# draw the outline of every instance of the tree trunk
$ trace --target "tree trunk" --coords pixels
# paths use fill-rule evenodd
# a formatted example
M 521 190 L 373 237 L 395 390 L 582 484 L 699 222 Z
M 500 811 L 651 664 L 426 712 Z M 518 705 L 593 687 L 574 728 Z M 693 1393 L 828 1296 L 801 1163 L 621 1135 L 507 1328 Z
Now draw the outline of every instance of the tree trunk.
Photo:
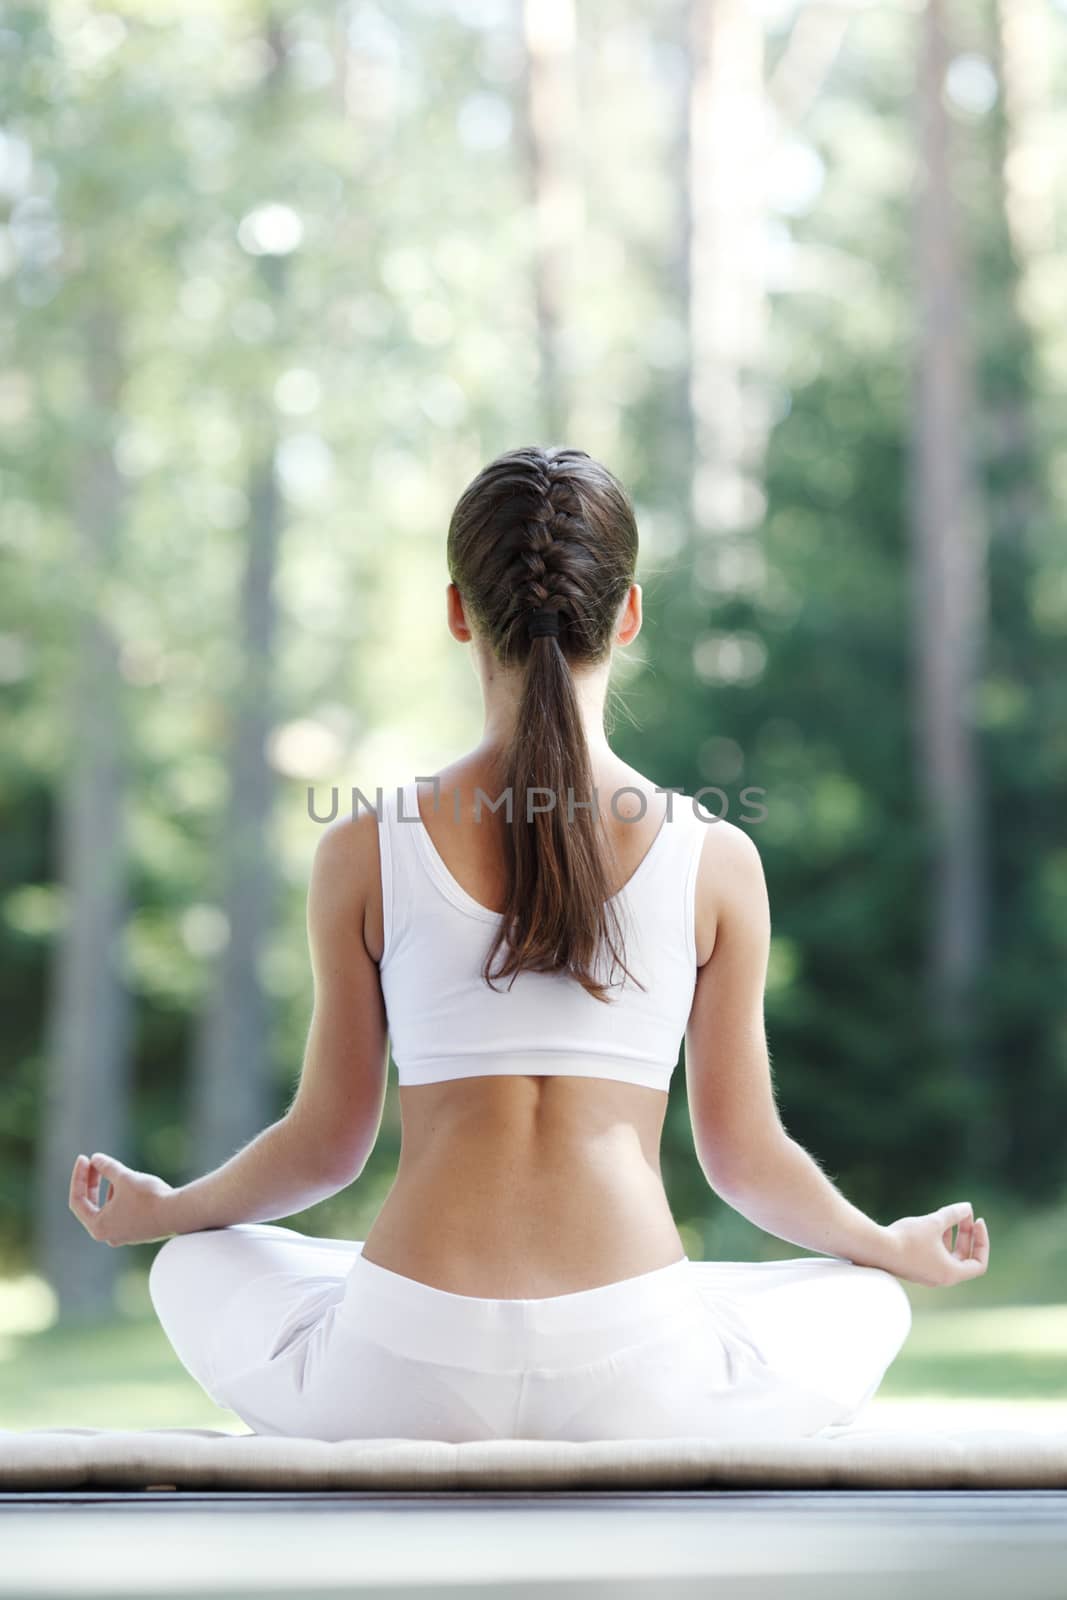
M 569 267 L 581 218 L 581 189 L 574 172 L 578 158 L 577 117 L 574 71 L 575 18 L 573 0 L 556 0 L 550 7 L 541 0 L 523 0 L 524 69 L 521 125 L 535 225 L 534 283 L 542 417 L 546 438 L 553 443 L 566 443 L 571 408 L 566 327 Z
M 932 930 L 928 973 L 934 1026 L 945 1034 L 976 1089 L 982 1088 L 983 1076 L 972 1023 L 976 979 L 983 960 L 986 935 L 985 855 L 975 715 L 985 619 L 985 575 L 976 470 L 970 449 L 975 413 L 964 309 L 965 284 L 956 237 L 957 219 L 943 87 L 948 58 L 942 0 L 928 0 L 920 25 L 918 92 L 920 173 L 915 220 L 919 320 L 913 438 L 915 563 L 914 568 L 918 655 L 918 757 L 932 842 Z M 980 1100 L 972 1125 L 979 1140 L 986 1122 Z
M 271 647 L 274 631 L 273 579 L 281 514 L 270 446 L 251 470 L 248 551 L 242 591 L 240 630 L 244 656 L 241 685 L 232 712 L 232 733 L 228 760 L 229 798 L 221 843 L 220 873 L 228 936 L 218 967 L 217 986 L 203 1017 L 193 1072 L 192 1146 L 188 1163 L 190 1177 L 202 1174 L 229 1158 L 273 1118 L 275 1098 L 269 1076 L 269 1015 L 260 975 L 261 952 L 271 923 L 274 880 L 268 836 L 271 807 L 271 772 L 264 752 L 271 725 Z
M 230 713 L 227 808 L 219 848 L 219 873 L 228 937 L 218 965 L 216 987 L 201 1019 L 192 1069 L 191 1145 L 187 1160 L 189 1176 L 198 1176 L 227 1160 L 276 1116 L 276 1095 L 269 1073 L 270 1017 L 259 969 L 265 940 L 271 926 L 276 876 L 269 839 L 273 779 L 266 746 L 273 720 L 273 652 L 276 612 L 273 590 L 283 511 L 276 470 L 277 430 L 269 397 L 271 382 L 265 373 L 261 382 L 266 399 L 251 398 L 249 420 L 249 518 L 239 620 L 240 664 L 238 687 Z M 274 60 L 264 84 L 263 129 L 267 138 L 276 126 L 275 102 L 287 66 L 282 28 L 272 23 L 266 31 Z M 259 257 L 264 296 L 280 311 L 285 281 L 283 260 L 267 255 Z
M 764 379 L 766 299 L 763 277 L 766 159 L 763 25 L 757 9 L 743 0 L 691 0 L 689 19 L 691 68 L 689 108 L 688 177 L 690 402 L 694 463 L 691 485 L 691 520 L 697 536 L 699 577 L 718 598 L 758 587 L 762 579 L 761 560 L 750 535 L 764 513 L 763 461 L 768 429 Z
M 1038 0 L 998 0 L 996 8 L 995 51 L 1003 103 L 995 124 L 999 135 L 998 168 L 1003 216 L 1011 251 L 1012 292 L 1001 312 L 1004 344 L 1012 349 L 1023 381 L 1001 399 L 993 420 L 995 444 L 1000 458 L 1000 489 L 993 532 L 1018 547 L 1021 561 L 1032 555 L 1031 537 L 1045 511 L 1033 403 L 1037 386 L 1033 345 L 1042 330 L 1035 312 L 1035 281 L 1043 260 L 1056 250 L 1055 203 L 1047 110 L 1049 98 L 1048 63 L 1053 52 L 1047 8 Z
M 123 374 L 118 315 L 113 306 L 98 304 L 86 324 L 85 359 L 93 435 L 82 458 L 73 507 L 75 553 L 70 580 L 80 603 L 65 724 L 70 735 L 58 809 L 58 872 L 67 915 L 55 949 L 34 1206 L 35 1256 L 40 1270 L 56 1291 L 61 1319 L 110 1316 L 119 1257 L 92 1239 L 69 1209 L 70 1182 L 75 1156 L 100 1150 L 127 1159 L 127 1105 L 130 1083 L 130 1004 L 121 969 L 121 939 L 126 918 L 125 843 L 123 822 L 124 736 L 117 648 L 106 613 L 122 508 L 122 489 L 112 449 Z
M 678 221 L 675 248 L 671 254 L 670 272 L 675 302 L 687 324 L 691 326 L 693 225 L 692 128 L 695 87 L 694 36 L 694 7 L 700 0 L 685 0 L 679 11 L 680 34 L 678 54 L 681 65 L 678 88 L 679 115 L 677 119 L 673 171 L 681 177 L 676 189 Z M 686 555 L 691 562 L 694 550 L 693 487 L 697 457 L 697 439 L 692 401 L 694 369 L 691 338 L 685 338 L 673 394 L 669 449 L 676 484 L 687 487 L 686 523 L 683 534 Z

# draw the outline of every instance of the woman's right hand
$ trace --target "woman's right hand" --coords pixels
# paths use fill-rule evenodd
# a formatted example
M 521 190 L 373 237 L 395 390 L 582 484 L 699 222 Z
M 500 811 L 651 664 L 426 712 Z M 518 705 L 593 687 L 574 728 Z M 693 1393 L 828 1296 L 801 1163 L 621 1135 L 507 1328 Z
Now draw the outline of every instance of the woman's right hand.
M 983 1218 L 975 1219 L 970 1202 L 960 1202 L 946 1205 L 927 1215 L 902 1218 L 888 1225 L 885 1231 L 892 1241 L 893 1261 L 887 1267 L 895 1276 L 926 1286 L 948 1286 L 983 1275 L 989 1264 L 989 1233 Z M 958 1229 L 955 1249 L 951 1243 L 953 1225 Z

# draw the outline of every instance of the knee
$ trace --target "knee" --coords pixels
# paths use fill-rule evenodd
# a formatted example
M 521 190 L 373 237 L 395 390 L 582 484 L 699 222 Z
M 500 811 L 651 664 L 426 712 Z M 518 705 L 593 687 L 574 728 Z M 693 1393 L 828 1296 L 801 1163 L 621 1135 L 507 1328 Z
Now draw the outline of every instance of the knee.
M 291 1233 L 262 1224 L 235 1224 L 225 1227 L 204 1229 L 173 1235 L 162 1244 L 151 1265 L 148 1276 L 149 1295 L 156 1312 L 163 1316 L 166 1309 L 178 1317 L 187 1305 L 209 1303 L 219 1296 L 225 1296 L 247 1273 L 251 1250 L 253 1260 L 262 1247 L 260 1241 L 278 1234 L 285 1238 L 295 1237 Z
M 190 1259 L 198 1253 L 198 1246 L 202 1237 L 199 1233 L 175 1234 L 164 1242 L 153 1259 L 148 1276 L 149 1297 L 156 1311 L 160 1313 L 163 1305 L 173 1302 L 176 1295 L 180 1298 L 188 1288 L 186 1272 Z

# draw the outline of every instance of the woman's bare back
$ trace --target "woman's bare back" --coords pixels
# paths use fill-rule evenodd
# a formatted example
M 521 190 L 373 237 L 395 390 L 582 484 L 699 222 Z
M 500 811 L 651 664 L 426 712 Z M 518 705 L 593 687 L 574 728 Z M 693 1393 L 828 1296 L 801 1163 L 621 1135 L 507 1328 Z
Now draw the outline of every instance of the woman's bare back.
M 563 1076 L 500 1075 L 400 1087 L 402 1146 L 397 1176 L 363 1245 L 367 1260 L 452 1293 L 491 1298 L 531 1298 L 578 1291 L 664 1267 L 685 1253 L 662 1182 L 659 1150 L 668 1097 L 662 1090 L 605 1079 Z M 440 803 L 434 811 L 432 787 L 422 786 L 419 809 L 435 848 L 458 883 L 480 904 L 496 910 L 503 899 L 503 868 L 498 830 L 507 825 L 502 815 L 472 821 L 476 786 L 494 798 L 499 790 L 487 770 L 468 758 L 440 773 Z M 615 850 L 620 889 L 640 864 L 666 816 L 666 796 L 622 762 L 594 773 L 601 813 Z M 611 817 L 610 795 L 629 784 L 647 795 L 645 815 L 632 823 Z M 380 893 L 367 895 L 364 935 L 369 955 L 379 961 L 384 940 Z M 697 904 L 697 964 L 708 958 L 712 935 Z M 635 794 L 620 795 L 616 807 L 623 815 L 641 810 Z M 453 809 L 456 788 L 460 796 L 458 822 Z

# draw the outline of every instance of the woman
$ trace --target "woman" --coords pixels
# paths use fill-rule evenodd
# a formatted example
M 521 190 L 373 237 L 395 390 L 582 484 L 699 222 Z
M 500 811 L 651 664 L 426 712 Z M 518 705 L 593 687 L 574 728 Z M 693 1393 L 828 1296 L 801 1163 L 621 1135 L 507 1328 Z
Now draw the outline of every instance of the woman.
M 760 856 L 746 833 L 621 762 L 604 736 L 604 704 L 614 649 L 632 643 L 642 624 L 634 512 L 618 480 L 581 450 L 526 448 L 497 458 L 463 492 L 450 522 L 447 616 L 453 638 L 471 647 L 486 702 L 482 743 L 434 777 L 383 790 L 382 817 L 367 808 L 325 830 L 317 846 L 307 909 L 316 1000 L 300 1085 L 286 1116 L 216 1172 L 177 1189 L 101 1155 L 77 1159 L 70 1203 L 94 1237 L 115 1244 L 166 1237 L 150 1271 L 151 1300 L 180 1359 L 205 1390 L 261 1434 L 435 1439 L 802 1436 L 852 1419 L 875 1391 L 910 1330 L 910 1303 L 900 1280 L 947 1285 L 986 1271 L 989 1234 L 966 1202 L 881 1227 L 847 1202 L 784 1129 L 777 1114 L 761 1013 L 770 921 Z M 817 1254 L 767 1264 L 688 1260 L 662 1185 L 658 1147 L 681 1038 L 697 1156 L 712 1188 L 760 1227 Z M 292 1215 L 359 1176 L 378 1134 L 386 1086 L 387 1033 L 398 1068 L 403 1143 L 396 1179 L 365 1241 L 311 1238 L 268 1220 Z

